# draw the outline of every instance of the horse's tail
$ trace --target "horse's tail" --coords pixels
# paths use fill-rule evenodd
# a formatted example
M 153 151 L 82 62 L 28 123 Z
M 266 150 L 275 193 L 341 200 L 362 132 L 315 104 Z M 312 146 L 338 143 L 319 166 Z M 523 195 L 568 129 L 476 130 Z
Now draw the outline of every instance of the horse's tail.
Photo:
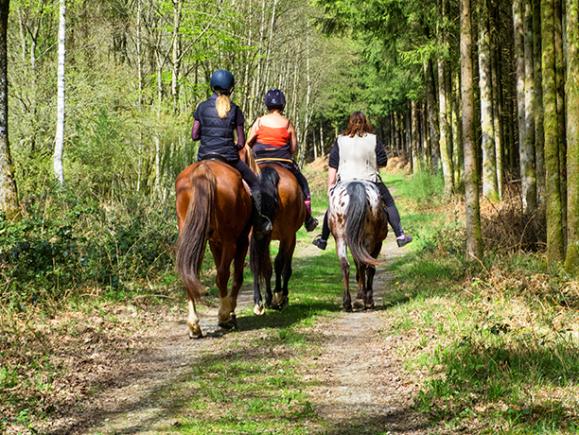
M 274 168 L 266 167 L 261 170 L 260 186 L 262 205 L 262 213 L 268 217 L 272 223 L 279 208 L 279 202 L 278 187 L 280 179 L 278 172 Z M 269 249 L 270 241 L 270 237 L 259 239 L 253 236 L 251 241 L 250 258 L 251 271 L 256 275 L 259 280 L 265 279 L 265 273 L 271 262 Z
M 346 212 L 346 240 L 349 247 L 354 258 L 358 263 L 362 263 L 371 266 L 379 265 L 379 261 L 372 257 L 368 252 L 364 242 L 367 237 L 364 227 L 368 210 L 368 200 L 364 184 L 359 182 L 350 182 L 347 187 L 347 191 L 349 198 L 349 202 Z
M 214 204 L 216 181 L 215 176 L 208 166 L 203 164 L 191 173 L 192 191 L 187 213 L 178 242 L 176 261 L 177 270 L 182 278 L 191 299 L 198 299 L 202 294 L 203 286 L 199 280 L 198 274 L 203 258 L 208 237 L 211 215 Z

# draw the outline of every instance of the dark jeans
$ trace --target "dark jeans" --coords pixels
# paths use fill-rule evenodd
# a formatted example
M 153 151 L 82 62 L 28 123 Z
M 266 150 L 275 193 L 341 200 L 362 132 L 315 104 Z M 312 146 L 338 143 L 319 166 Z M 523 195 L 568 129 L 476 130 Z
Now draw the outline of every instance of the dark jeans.
M 389 222 L 392 227 L 396 237 L 400 237 L 403 233 L 400 216 L 395 204 L 394 200 L 388 189 L 380 179 L 379 181 L 375 183 L 385 204 L 385 209 Z M 328 240 L 330 233 L 328 218 L 328 212 L 326 211 L 323 222 L 322 234 L 321 236 L 323 240 Z

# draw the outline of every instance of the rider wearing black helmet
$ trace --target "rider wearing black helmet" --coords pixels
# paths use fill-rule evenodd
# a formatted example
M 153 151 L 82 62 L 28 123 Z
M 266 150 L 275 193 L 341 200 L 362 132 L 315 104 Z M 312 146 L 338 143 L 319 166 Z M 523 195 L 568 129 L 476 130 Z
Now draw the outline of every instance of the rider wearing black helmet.
M 199 104 L 194 114 L 194 123 L 192 131 L 192 137 L 193 141 L 200 140 L 200 144 L 198 152 L 198 160 L 215 159 L 221 160 L 237 169 L 250 187 L 253 199 L 254 211 L 254 228 L 261 233 L 271 231 L 271 223 L 268 218 L 261 213 L 261 195 L 258 178 L 245 163 L 239 158 L 239 151 L 243 149 L 245 144 L 244 121 L 244 116 L 240 108 L 231 101 L 230 95 L 235 84 L 234 76 L 231 72 L 224 70 L 217 70 L 211 76 L 210 85 L 214 93 L 210 98 Z
M 280 89 L 271 89 L 265 94 L 264 103 L 268 110 L 267 114 L 257 119 L 250 131 L 248 145 L 253 147 L 257 163 L 273 162 L 282 166 L 291 171 L 296 178 L 302 190 L 307 213 L 304 225 L 307 231 L 313 231 L 319 222 L 311 216 L 311 196 L 307 181 L 293 159 L 298 147 L 296 131 L 292 124 L 283 114 L 286 103 L 285 94 Z

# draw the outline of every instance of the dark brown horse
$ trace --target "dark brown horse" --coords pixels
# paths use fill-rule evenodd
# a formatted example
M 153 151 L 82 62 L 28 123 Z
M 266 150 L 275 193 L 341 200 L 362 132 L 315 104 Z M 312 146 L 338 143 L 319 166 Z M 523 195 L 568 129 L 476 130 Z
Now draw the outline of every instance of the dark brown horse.
M 187 289 L 189 300 L 189 313 L 187 322 L 191 337 L 201 337 L 202 333 L 196 311 L 195 303 L 205 289 L 199 280 L 199 272 L 208 240 L 217 270 L 216 284 L 219 290 L 220 302 L 218 321 L 221 327 L 229 329 L 236 327 L 235 311 L 238 293 L 243 281 L 243 268 L 249 242 L 249 232 L 251 227 L 252 205 L 250 196 L 243 184 L 241 176 L 237 171 L 225 163 L 218 161 L 202 161 L 191 165 L 179 174 L 176 181 L 176 203 L 179 231 L 179 237 L 177 251 L 177 269 Z M 232 261 L 234 265 L 233 282 L 230 291 L 228 286 Z
M 266 287 L 265 306 L 269 308 L 281 309 L 288 304 L 288 285 L 292 272 L 292 259 L 296 244 L 296 233 L 303 224 L 306 214 L 303 193 L 294 175 L 288 170 L 277 164 L 260 165 L 262 197 L 264 211 L 272 221 L 273 229 L 270 237 L 260 238 L 252 237 L 251 246 L 251 265 L 254 276 L 254 314 L 259 315 L 265 314 L 260 287 L 260 282 L 264 282 Z M 273 294 L 271 287 L 272 267 L 269 248 L 272 240 L 279 240 L 280 244 L 278 253 L 275 259 L 275 288 Z
M 343 301 L 343 307 L 345 311 L 352 311 L 352 302 L 349 289 L 349 265 L 347 251 L 348 247 L 356 264 L 358 289 L 357 297 L 354 305 L 359 308 L 365 308 L 370 309 L 374 307 L 373 292 L 373 281 L 382 244 L 387 235 L 387 220 L 380 194 L 375 184 L 367 181 L 351 181 L 337 184 L 330 192 L 329 222 L 332 233 L 336 241 L 336 247 L 342 270 L 344 286 Z

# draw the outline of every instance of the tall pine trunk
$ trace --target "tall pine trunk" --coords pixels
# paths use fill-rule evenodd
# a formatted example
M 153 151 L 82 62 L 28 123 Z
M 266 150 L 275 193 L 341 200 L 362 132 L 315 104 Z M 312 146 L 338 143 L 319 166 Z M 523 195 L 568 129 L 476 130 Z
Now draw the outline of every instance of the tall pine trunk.
M 9 0 L 0 0 L 0 213 L 4 213 L 9 218 L 14 218 L 18 213 L 18 198 L 16 184 L 14 177 L 13 168 L 9 144 L 8 129 L 8 87 L 7 66 L 8 62 L 7 49 L 7 32 L 9 9 Z
M 59 17 L 58 48 L 57 94 L 57 117 L 53 166 L 55 176 L 61 185 L 64 184 L 63 159 L 64 138 L 65 116 L 65 44 L 66 28 L 65 24 L 66 10 L 66 0 L 60 0 Z
M 565 267 L 571 272 L 579 273 L 579 0 L 567 0 L 566 5 L 567 20 L 566 25 L 567 59 L 566 93 L 567 105 L 567 121 L 566 128 L 567 150 L 567 245 Z
M 559 162 L 559 150 L 562 145 L 562 138 L 559 133 L 557 107 L 557 98 L 555 40 L 555 24 L 554 3 L 559 0 L 541 0 L 542 62 L 543 94 L 545 146 L 546 188 L 547 247 L 547 256 L 552 261 L 562 260 L 564 247 L 560 173 Z
M 478 173 L 475 143 L 473 139 L 474 123 L 473 67 L 472 56 L 472 43 L 471 0 L 460 0 L 461 9 L 460 14 L 460 49 L 461 83 L 462 119 L 462 136 L 464 147 L 464 173 L 466 220 L 466 258 L 470 261 L 482 258 L 482 240 L 480 216 Z

